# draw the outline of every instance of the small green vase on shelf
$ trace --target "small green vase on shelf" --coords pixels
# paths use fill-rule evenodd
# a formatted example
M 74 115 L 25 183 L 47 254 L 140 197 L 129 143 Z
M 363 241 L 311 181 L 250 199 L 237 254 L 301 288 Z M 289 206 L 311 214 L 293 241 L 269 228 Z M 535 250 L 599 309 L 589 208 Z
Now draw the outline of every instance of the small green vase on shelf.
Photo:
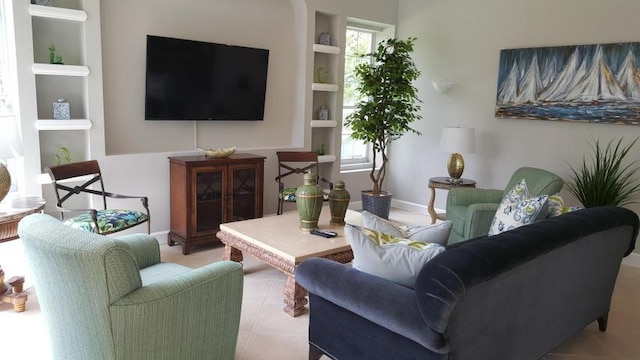
M 350 194 L 345 188 L 345 183 L 342 181 L 337 181 L 335 184 L 334 189 L 330 191 L 329 198 L 329 204 L 331 216 L 330 224 L 335 225 L 345 225 L 344 217 L 349 204 L 350 198 Z
M 310 232 L 310 231 L 318 228 L 318 220 L 322 209 L 324 193 L 322 187 L 318 186 L 316 180 L 316 176 L 312 173 L 306 173 L 304 176 L 304 185 L 298 187 L 295 194 L 296 198 L 296 205 L 300 220 L 300 229 L 305 232 Z

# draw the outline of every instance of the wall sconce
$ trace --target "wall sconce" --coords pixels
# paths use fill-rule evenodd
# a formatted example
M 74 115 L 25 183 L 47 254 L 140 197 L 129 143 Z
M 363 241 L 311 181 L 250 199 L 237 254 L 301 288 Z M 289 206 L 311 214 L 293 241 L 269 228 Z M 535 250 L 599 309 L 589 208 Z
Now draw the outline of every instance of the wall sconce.
M 439 92 L 441 93 L 445 93 L 451 90 L 456 84 L 455 82 L 447 81 L 438 81 L 434 80 L 430 82 L 434 88 L 435 89 Z

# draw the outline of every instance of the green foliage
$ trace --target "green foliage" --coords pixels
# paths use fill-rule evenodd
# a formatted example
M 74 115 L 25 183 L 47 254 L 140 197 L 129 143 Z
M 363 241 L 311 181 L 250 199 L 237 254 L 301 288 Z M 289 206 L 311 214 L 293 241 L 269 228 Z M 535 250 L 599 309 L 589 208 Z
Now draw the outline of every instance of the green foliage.
M 61 151 L 66 162 L 67 163 L 71 163 L 72 161 L 70 152 L 68 148 L 63 146 L 64 147 L 60 147 L 60 151 Z M 56 160 L 56 165 L 61 165 L 61 158 L 59 154 L 57 153 L 56 153 L 53 155 Z
M 625 164 L 625 159 L 639 138 L 625 145 L 622 144 L 622 137 L 614 143 L 613 139 L 603 147 L 598 139 L 594 139 L 595 143 L 590 146 L 593 152 L 590 164 L 584 157 L 581 167 L 577 169 L 571 168 L 570 180 L 567 184 L 568 190 L 581 202 L 584 207 L 607 206 L 622 206 L 637 203 L 640 189 L 640 167 L 637 159 Z
M 355 111 L 346 118 L 345 124 L 352 129 L 352 138 L 366 142 L 371 143 L 373 154 L 373 163 L 370 177 L 373 183 L 373 195 L 380 195 L 385 176 L 388 159 L 387 154 L 387 147 L 393 141 L 410 132 L 420 135 L 418 131 L 410 127 L 411 122 L 422 118 L 418 113 L 420 107 L 416 89 L 412 83 L 421 75 L 411 57 L 416 38 L 411 37 L 406 40 L 390 39 L 381 42 L 373 54 L 367 54 L 362 57 L 373 56 L 374 63 L 359 63 L 355 68 L 358 84 L 357 90 L 363 97 L 356 103 Z M 381 154 L 382 162 L 376 174 L 376 154 Z

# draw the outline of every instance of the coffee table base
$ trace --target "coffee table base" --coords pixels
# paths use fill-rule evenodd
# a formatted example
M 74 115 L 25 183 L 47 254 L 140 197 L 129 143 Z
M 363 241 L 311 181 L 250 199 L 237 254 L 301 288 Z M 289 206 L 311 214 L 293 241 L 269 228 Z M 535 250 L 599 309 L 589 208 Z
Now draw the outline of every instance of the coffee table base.
M 307 290 L 295 282 L 295 269 L 297 264 L 265 249 L 259 247 L 247 242 L 242 239 L 224 231 L 219 231 L 217 236 L 225 245 L 223 259 L 239 262 L 243 261 L 243 251 L 263 261 L 287 275 L 287 280 L 283 291 L 285 307 L 283 309 L 286 313 L 294 317 L 303 314 L 308 310 L 304 307 L 307 303 Z M 327 255 L 322 257 L 342 263 L 347 263 L 353 260 L 353 254 L 352 250 L 349 250 Z

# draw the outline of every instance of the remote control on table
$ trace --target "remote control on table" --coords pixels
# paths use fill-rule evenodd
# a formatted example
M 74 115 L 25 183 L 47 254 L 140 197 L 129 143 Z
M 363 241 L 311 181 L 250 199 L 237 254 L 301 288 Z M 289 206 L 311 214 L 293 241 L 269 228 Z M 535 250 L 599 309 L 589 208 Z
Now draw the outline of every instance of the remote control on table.
M 312 234 L 328 238 L 336 237 L 337 235 L 337 233 L 332 231 L 316 229 L 315 230 L 311 230 L 311 234 Z

